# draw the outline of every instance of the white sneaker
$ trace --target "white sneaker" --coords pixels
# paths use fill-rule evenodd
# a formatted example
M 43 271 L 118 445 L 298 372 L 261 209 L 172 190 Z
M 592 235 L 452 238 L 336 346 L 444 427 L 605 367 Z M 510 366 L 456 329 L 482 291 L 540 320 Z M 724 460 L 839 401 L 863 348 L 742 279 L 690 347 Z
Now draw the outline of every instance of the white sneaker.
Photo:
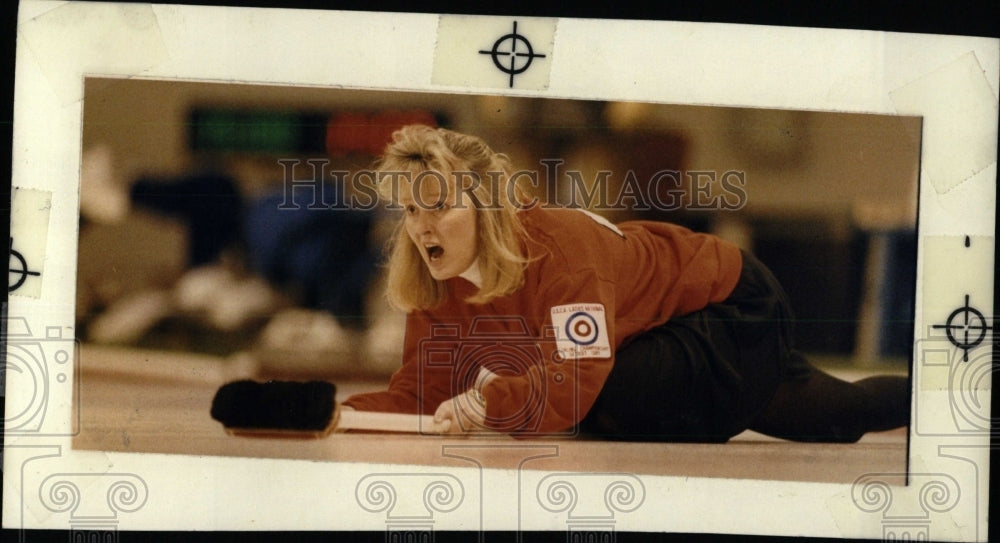
M 263 316 L 273 311 L 278 297 L 265 281 L 255 276 L 244 280 L 234 281 L 224 285 L 213 295 L 214 303 L 208 309 L 207 318 L 210 324 L 221 330 L 233 331 L 239 328 L 256 317 Z
M 82 153 L 81 164 L 80 212 L 85 218 L 96 222 L 110 224 L 119 222 L 127 216 L 131 205 L 127 188 L 114 174 L 113 157 L 110 147 L 105 144 L 99 144 Z
M 125 344 L 137 341 L 160 321 L 172 313 L 173 305 L 169 293 L 161 290 L 152 290 L 137 293 L 123 298 L 114 303 L 87 325 L 87 335 L 89 340 L 99 343 Z
M 348 351 L 352 349 L 350 335 L 336 321 L 332 316 L 325 312 L 294 308 L 279 312 L 271 319 L 262 331 L 260 337 L 262 347 L 275 350 L 302 351 L 317 353 L 336 351 Z
M 179 309 L 186 312 L 207 312 L 220 301 L 220 293 L 236 282 L 231 272 L 224 267 L 216 264 L 203 266 L 192 269 L 185 273 L 178 281 L 174 289 L 174 296 Z

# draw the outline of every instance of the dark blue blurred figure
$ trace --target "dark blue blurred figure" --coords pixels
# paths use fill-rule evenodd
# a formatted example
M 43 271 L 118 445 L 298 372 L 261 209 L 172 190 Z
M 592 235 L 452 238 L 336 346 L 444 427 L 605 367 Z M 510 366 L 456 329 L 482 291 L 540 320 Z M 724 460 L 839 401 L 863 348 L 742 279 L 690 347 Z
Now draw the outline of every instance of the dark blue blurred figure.
M 224 174 L 208 172 L 170 179 L 142 178 L 131 187 L 131 200 L 133 204 L 179 218 L 190 227 L 189 263 L 192 268 L 216 263 L 225 251 L 236 248 L 245 254 L 248 266 L 275 286 L 294 296 L 298 303 L 306 308 L 326 311 L 335 316 L 342 326 L 358 329 L 367 326 L 364 303 L 367 291 L 376 272 L 378 253 L 370 248 L 369 238 L 374 220 L 374 212 L 345 209 L 279 209 L 283 196 L 280 192 L 247 202 L 238 190 L 235 180 Z

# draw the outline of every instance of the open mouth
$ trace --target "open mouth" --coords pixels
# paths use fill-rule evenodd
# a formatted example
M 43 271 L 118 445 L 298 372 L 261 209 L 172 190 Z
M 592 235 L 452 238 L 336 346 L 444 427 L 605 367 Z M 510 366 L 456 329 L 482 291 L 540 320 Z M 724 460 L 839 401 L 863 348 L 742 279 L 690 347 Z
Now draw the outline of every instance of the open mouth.
M 434 262 L 440 259 L 443 254 L 444 250 L 441 246 L 436 245 L 426 246 L 426 250 L 430 261 Z

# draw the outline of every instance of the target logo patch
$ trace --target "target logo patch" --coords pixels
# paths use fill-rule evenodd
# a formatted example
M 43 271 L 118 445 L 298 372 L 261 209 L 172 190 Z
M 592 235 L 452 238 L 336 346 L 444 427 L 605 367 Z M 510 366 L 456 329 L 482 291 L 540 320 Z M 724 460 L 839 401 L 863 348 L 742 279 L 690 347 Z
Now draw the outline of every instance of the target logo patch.
M 551 307 L 551 317 L 552 323 L 557 333 L 557 348 L 568 358 L 608 358 L 612 355 L 609 339 L 604 306 L 600 304 L 569 304 Z

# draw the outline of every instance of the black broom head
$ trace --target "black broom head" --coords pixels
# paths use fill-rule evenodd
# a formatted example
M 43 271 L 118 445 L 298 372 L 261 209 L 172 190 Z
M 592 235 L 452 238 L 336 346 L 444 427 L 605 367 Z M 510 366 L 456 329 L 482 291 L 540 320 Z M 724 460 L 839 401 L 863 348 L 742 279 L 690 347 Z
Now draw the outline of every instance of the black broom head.
M 212 402 L 211 415 L 228 429 L 322 432 L 330 426 L 335 410 L 335 384 L 323 381 L 294 382 L 290 381 L 269 381 L 262 383 L 250 380 L 242 380 L 224 384 L 217 392 Z

